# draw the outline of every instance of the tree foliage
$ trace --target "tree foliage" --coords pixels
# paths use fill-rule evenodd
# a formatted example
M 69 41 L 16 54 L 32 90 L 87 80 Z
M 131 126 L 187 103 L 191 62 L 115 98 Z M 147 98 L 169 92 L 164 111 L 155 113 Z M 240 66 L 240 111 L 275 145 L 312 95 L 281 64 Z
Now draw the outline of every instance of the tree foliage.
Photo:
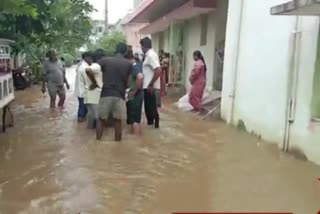
M 0 10 L 3 14 L 20 15 L 25 15 L 30 16 L 35 18 L 36 17 L 38 13 L 37 12 L 36 6 L 28 3 L 26 0 L 1 0 L 0 9 Z
M 84 42 L 88 40 L 92 30 L 91 22 L 89 14 L 93 11 L 93 7 L 85 0 L 1 0 L 0 13 L 0 37 L 12 39 L 16 41 L 14 48 L 17 52 L 24 52 L 29 60 L 39 61 L 44 57 L 45 53 L 48 49 L 53 48 L 62 53 L 68 53 L 73 54 L 82 46 Z
M 116 50 L 116 45 L 121 42 L 125 42 L 125 37 L 123 33 L 117 31 L 113 31 L 108 34 L 106 34 L 101 38 L 98 40 L 96 44 L 89 44 L 88 47 L 89 50 L 103 49 L 106 53 L 110 54 L 114 54 Z

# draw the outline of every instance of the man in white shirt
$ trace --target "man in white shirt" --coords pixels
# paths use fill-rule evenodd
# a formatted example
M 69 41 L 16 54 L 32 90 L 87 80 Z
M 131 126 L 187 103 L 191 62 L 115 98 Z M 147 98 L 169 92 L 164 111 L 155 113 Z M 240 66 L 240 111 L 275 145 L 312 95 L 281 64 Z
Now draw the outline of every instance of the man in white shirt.
M 155 128 L 159 128 L 159 124 L 160 120 L 159 116 L 158 109 L 161 105 L 160 90 L 160 80 L 161 70 L 160 65 L 159 58 L 156 52 L 152 48 L 152 42 L 150 38 L 146 37 L 142 39 L 141 38 L 140 43 L 143 51 L 145 55 L 143 63 L 143 69 L 144 81 L 143 85 L 144 91 L 144 96 L 145 112 L 148 124 L 149 125 L 154 125 Z
M 86 69 L 86 82 L 85 89 L 86 87 L 85 103 L 88 110 L 87 125 L 88 129 L 92 129 L 96 128 L 96 124 L 98 117 L 98 109 L 102 88 L 103 87 L 101 66 L 97 63 L 103 56 L 105 55 L 100 53 L 96 52 L 93 57 L 95 62 L 91 64 L 89 68 Z
M 88 62 L 91 63 L 92 63 L 93 59 L 92 58 L 92 53 L 88 52 L 84 52 L 82 56 L 82 62 L 81 62 L 79 67 L 77 70 L 75 85 L 75 94 L 77 97 L 79 102 L 78 113 L 78 120 L 79 122 L 83 122 L 85 120 L 87 113 L 87 109 L 84 102 L 85 92 L 86 70 L 89 66 Z

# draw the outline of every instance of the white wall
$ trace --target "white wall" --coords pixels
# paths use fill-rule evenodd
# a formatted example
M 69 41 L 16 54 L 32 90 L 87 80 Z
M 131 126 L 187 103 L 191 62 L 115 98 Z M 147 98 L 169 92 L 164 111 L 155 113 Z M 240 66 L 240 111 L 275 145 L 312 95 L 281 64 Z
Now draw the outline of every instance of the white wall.
M 296 20 L 295 16 L 270 16 L 270 7 L 286 2 L 288 0 L 243 0 L 242 23 L 240 15 L 241 0 L 229 2 L 227 33 L 222 101 L 222 117 L 229 122 L 237 125 L 240 120 L 244 123 L 247 131 L 260 136 L 264 139 L 282 145 L 284 139 L 288 85 L 292 47 L 292 41 Z M 308 127 L 310 123 L 310 111 L 316 44 L 316 38 L 318 27 L 318 18 L 304 18 L 301 26 L 303 33 L 301 45 L 300 72 L 297 93 L 296 119 L 291 131 L 290 148 L 299 147 L 307 156 L 311 160 L 320 163 L 320 134 L 312 133 Z M 232 112 L 232 99 L 234 99 L 234 108 Z M 319 133 L 320 125 L 315 125 Z M 232 93 L 235 84 L 235 94 Z M 240 28 L 240 36 L 237 35 Z M 236 80 L 234 85 L 234 76 Z
M 163 31 L 164 41 L 163 46 L 163 50 L 166 52 L 170 52 L 170 28 L 167 28 L 167 29 Z M 152 35 L 152 39 L 153 49 L 158 53 L 160 50 L 159 46 L 160 44 L 160 32 L 158 32 L 153 34 Z
M 227 27 L 226 32 L 225 53 L 223 79 L 222 91 L 221 112 L 221 117 L 225 119 L 227 123 L 231 123 L 233 118 L 233 110 L 235 86 L 235 80 L 237 75 L 238 55 L 239 51 L 241 27 L 242 19 L 242 0 L 237 0 L 239 1 L 234 1 L 230 2 L 228 8 Z
M 320 123 L 317 122 L 311 123 L 311 102 L 313 90 L 313 77 L 315 69 L 316 50 L 317 46 L 319 23 L 319 17 L 299 17 L 299 30 L 302 34 L 300 45 L 300 51 L 298 77 L 299 80 L 297 90 L 297 101 L 295 119 L 291 129 L 290 144 L 290 148 L 297 148 L 302 151 L 307 155 L 308 159 L 317 163 L 320 164 Z
M 171 51 L 170 46 L 170 28 L 167 28 L 164 32 L 164 46 L 163 48 L 165 52 L 171 52 L 170 49 Z
M 233 82 L 229 80 L 237 69 L 233 119 L 232 123 L 237 124 L 239 120 L 243 121 L 248 132 L 253 132 L 270 141 L 281 142 L 284 134 L 285 114 L 287 87 L 287 77 L 289 66 L 290 53 L 289 52 L 290 39 L 294 24 L 294 17 L 282 17 L 270 15 L 270 8 L 282 1 L 276 0 L 266 1 L 248 0 L 244 0 L 242 15 L 241 32 L 239 46 L 238 61 L 233 59 L 234 58 L 232 47 L 226 45 L 225 65 L 231 63 L 236 63 L 235 69 L 231 69 L 227 66 L 225 66 L 223 92 L 231 92 L 230 88 L 233 88 Z M 225 104 L 230 97 L 228 93 L 223 93 L 222 117 L 227 117 L 231 112 L 226 113 L 224 109 L 230 107 Z M 227 23 L 231 23 L 234 18 L 238 19 L 240 17 L 233 17 L 233 10 L 240 9 L 232 7 L 232 3 L 240 6 L 239 2 L 230 1 L 229 19 Z M 229 27 L 236 28 L 239 26 L 230 25 L 227 28 L 227 34 L 233 33 Z M 237 40 L 237 34 L 228 36 L 228 42 L 233 39 Z
M 131 45 L 134 52 L 139 52 L 141 51 L 140 44 L 140 39 L 144 37 L 144 35 L 141 35 L 138 30 L 141 26 L 141 24 L 128 24 L 123 26 L 123 31 L 126 37 L 126 41 L 128 45 Z
M 156 52 L 157 54 L 159 50 L 159 33 L 154 33 L 156 34 L 152 34 L 151 38 L 152 40 L 152 46 L 153 48 Z
M 214 44 L 215 40 L 214 27 L 214 13 L 209 13 L 208 27 L 207 44 L 204 46 L 200 46 L 201 28 L 201 20 L 200 16 L 194 18 L 189 20 L 186 25 L 186 30 L 184 35 L 185 37 L 185 58 L 186 56 L 185 63 L 186 81 L 185 86 L 186 84 L 187 89 L 190 89 L 190 84 L 188 80 L 194 65 L 193 56 L 193 52 L 196 50 L 200 50 L 205 58 L 207 66 L 207 87 L 210 91 L 212 88 L 213 77 L 214 67 L 214 50 L 215 46 Z
M 209 91 L 213 89 L 213 81 L 216 69 L 215 62 L 215 50 L 217 43 L 225 39 L 227 14 L 227 7 L 229 1 L 225 0 L 218 1 L 217 9 L 209 14 L 208 26 L 207 35 L 207 44 L 204 46 L 200 46 L 201 28 L 201 20 L 200 15 L 194 18 L 189 20 L 186 25 L 186 29 L 184 34 L 185 38 L 186 70 L 186 85 L 189 90 L 190 88 L 190 84 L 188 80 L 194 64 L 193 59 L 193 52 L 196 50 L 200 50 L 204 56 L 207 66 L 207 83 L 206 87 Z

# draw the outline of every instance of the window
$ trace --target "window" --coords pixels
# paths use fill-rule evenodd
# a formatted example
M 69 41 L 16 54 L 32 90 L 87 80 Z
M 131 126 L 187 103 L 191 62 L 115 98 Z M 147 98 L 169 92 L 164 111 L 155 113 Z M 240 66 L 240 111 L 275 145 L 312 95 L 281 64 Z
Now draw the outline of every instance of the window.
M 98 27 L 97 30 L 98 33 L 102 33 L 103 32 L 103 28 L 102 27 Z
M 8 95 L 8 84 L 7 80 L 4 80 L 3 87 L 3 93 L 4 97 L 7 97 Z
M 207 15 L 202 15 L 201 18 L 201 35 L 200 46 L 205 46 L 207 43 L 207 39 L 208 23 L 208 15 L 206 14 Z
M 3 98 L 2 91 L 2 83 L 0 81 L 0 102 Z
M 11 77 L 9 80 L 9 94 L 12 94 L 13 92 L 13 81 Z
M 319 29 L 318 37 L 317 52 L 315 66 L 313 84 L 313 91 L 311 107 L 311 114 L 312 118 L 320 118 L 320 31 Z

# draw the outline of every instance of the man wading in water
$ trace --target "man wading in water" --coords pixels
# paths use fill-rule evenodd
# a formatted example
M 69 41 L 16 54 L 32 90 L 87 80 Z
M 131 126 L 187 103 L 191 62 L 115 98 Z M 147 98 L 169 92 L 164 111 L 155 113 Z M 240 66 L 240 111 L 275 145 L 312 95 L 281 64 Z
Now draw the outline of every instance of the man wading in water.
M 145 55 L 143 63 L 143 69 L 144 81 L 143 83 L 144 93 L 145 115 L 146 113 L 147 122 L 150 126 L 154 125 L 155 128 L 159 128 L 159 124 L 160 120 L 159 116 L 158 109 L 161 105 L 160 86 L 160 79 L 161 71 L 160 64 L 158 56 L 152 48 L 152 42 L 150 38 L 146 37 L 140 41 L 140 43 L 143 51 Z
M 121 141 L 122 137 L 122 123 L 126 118 L 126 106 L 125 99 L 126 89 L 128 85 L 128 81 L 129 75 L 132 69 L 132 64 L 126 59 L 124 57 L 127 53 L 127 45 L 123 43 L 119 43 L 116 48 L 117 52 L 116 56 L 112 57 L 105 57 L 99 60 L 98 64 L 100 64 L 103 75 L 103 85 L 101 93 L 101 97 L 99 103 L 99 119 L 97 122 L 97 138 L 99 141 L 102 137 L 104 126 L 106 122 L 110 116 L 114 119 L 115 135 L 115 141 Z
M 129 84 L 130 84 L 129 88 L 130 90 L 128 95 L 127 108 L 127 124 L 130 125 L 130 133 L 139 136 L 142 134 L 142 131 L 140 123 L 141 123 L 141 117 L 143 101 L 144 97 L 143 90 L 142 85 L 143 87 L 143 81 L 142 64 L 139 59 L 137 55 L 135 58 L 132 51 L 128 51 L 127 58 L 132 65 L 133 65 L 132 69 L 130 73 Z
M 55 108 L 56 104 L 56 97 L 58 94 L 59 98 L 58 107 L 63 107 L 65 101 L 66 95 L 66 94 L 64 86 L 65 83 L 68 90 L 70 88 L 65 75 L 65 69 L 63 65 L 59 59 L 58 59 L 55 51 L 51 49 L 48 53 L 48 60 L 44 63 L 43 68 L 43 79 L 42 92 L 45 93 L 47 87 L 50 98 L 50 108 Z

